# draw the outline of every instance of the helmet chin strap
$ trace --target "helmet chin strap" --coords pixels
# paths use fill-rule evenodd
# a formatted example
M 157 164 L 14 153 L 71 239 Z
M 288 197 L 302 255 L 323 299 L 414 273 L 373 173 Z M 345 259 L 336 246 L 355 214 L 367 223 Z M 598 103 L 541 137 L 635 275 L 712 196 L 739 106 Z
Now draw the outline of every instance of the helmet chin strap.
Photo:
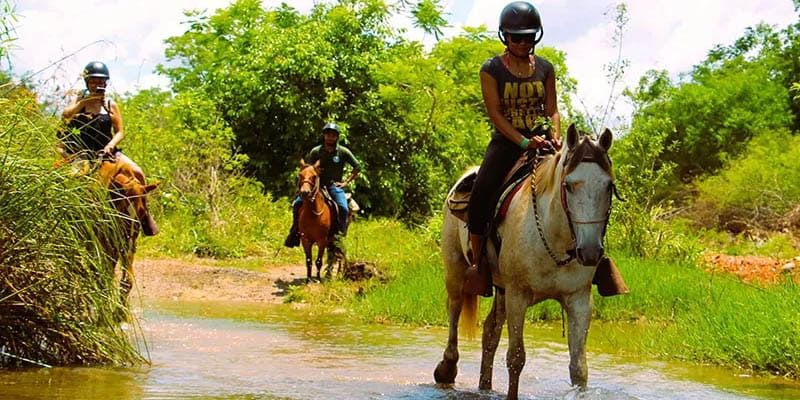
M 544 29 L 545 28 L 541 27 L 538 33 L 538 38 L 535 38 L 532 46 L 527 55 L 533 54 L 536 45 L 540 42 L 543 37 L 543 33 Z M 508 48 L 508 42 L 505 38 L 504 33 L 502 30 L 498 30 L 498 37 L 501 42 Z M 511 51 L 509 51 L 509 53 L 515 56 Z

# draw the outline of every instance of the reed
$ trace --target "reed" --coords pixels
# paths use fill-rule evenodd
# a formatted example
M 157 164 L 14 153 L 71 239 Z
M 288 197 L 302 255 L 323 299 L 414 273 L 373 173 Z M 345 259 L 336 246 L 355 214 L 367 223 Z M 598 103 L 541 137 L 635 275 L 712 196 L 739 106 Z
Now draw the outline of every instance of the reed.
M 0 352 L 0 367 L 23 366 L 107 364 L 125 365 L 144 361 L 134 345 L 137 328 L 124 330 L 117 320 L 128 313 L 121 303 L 113 271 L 103 250 L 103 245 L 117 245 L 120 239 L 116 225 L 120 217 L 107 202 L 107 193 L 88 176 L 74 176 L 65 168 L 52 168 L 54 127 L 41 117 L 32 97 L 0 97 L 0 148 L 6 149 L 0 152 Z

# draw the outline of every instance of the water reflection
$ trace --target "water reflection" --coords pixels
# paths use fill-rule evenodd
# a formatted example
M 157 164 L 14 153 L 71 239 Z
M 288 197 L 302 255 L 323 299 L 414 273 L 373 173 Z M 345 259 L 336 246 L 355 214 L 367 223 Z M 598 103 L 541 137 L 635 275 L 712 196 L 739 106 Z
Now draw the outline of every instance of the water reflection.
M 479 341 L 461 341 L 459 373 L 455 387 L 447 389 L 432 385 L 432 370 L 440 358 L 446 336 L 444 328 L 410 328 L 353 323 L 345 315 L 316 316 L 295 312 L 286 307 L 172 303 L 158 305 L 158 312 L 149 311 L 144 314 L 141 325 L 148 342 L 153 365 L 145 369 L 103 369 L 97 368 L 38 370 L 10 373 L 0 371 L 0 398 L 27 399 L 398 399 L 501 399 L 507 383 L 504 356 L 506 343 L 502 342 L 495 364 L 495 392 L 478 392 Z M 783 387 L 770 387 L 774 380 L 731 377 L 732 385 L 722 378 L 708 380 L 708 376 L 732 376 L 730 372 L 703 367 L 675 366 L 664 363 L 643 363 L 603 354 L 590 354 L 590 389 L 582 393 L 569 386 L 567 349 L 558 329 L 529 328 L 526 342 L 529 356 L 521 380 L 520 395 L 527 399 L 742 399 L 757 396 L 780 399 L 800 397 L 800 388 L 782 380 Z

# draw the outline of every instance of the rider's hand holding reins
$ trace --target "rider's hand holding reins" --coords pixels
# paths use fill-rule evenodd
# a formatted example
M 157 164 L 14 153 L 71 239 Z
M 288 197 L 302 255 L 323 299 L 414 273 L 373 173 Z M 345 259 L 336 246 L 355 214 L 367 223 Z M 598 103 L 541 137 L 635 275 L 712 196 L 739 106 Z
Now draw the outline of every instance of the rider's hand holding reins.
M 549 145 L 548 141 L 540 136 L 536 135 L 535 135 L 531 137 L 527 143 L 527 145 L 526 149 L 531 150 L 533 150 L 541 148 L 546 147 Z

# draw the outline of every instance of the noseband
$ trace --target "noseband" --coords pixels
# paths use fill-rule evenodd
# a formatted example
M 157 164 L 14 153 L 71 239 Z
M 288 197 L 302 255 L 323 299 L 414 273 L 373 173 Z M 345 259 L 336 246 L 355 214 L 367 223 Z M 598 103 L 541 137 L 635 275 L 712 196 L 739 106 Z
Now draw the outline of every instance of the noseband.
M 312 188 L 311 195 L 307 199 L 312 203 L 316 202 L 316 197 L 319 193 L 320 189 L 320 179 L 319 175 L 314 175 L 313 180 L 305 178 L 301 178 L 298 185 L 298 192 L 304 184 L 309 184 Z

